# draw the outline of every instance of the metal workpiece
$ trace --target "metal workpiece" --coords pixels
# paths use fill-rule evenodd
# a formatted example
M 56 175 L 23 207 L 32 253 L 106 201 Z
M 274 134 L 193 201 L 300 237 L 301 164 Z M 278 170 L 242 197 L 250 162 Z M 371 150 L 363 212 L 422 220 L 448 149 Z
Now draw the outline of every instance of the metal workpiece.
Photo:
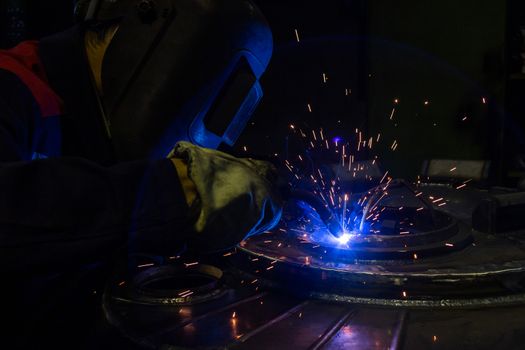
M 345 244 L 319 242 L 306 230 L 292 230 L 292 223 L 246 240 L 234 250 L 198 261 L 178 256 L 161 262 L 141 263 L 133 277 L 128 277 L 124 271 L 115 275 L 104 295 L 104 307 L 107 319 L 123 335 L 141 348 L 184 349 L 408 349 L 435 348 L 452 349 L 513 348 L 520 343 L 525 323 L 522 316 L 525 307 L 525 232 L 517 230 L 493 235 L 473 230 L 465 215 L 472 212 L 483 196 L 474 191 L 456 194 L 445 210 L 431 203 L 432 211 L 413 218 L 415 224 L 409 234 L 399 234 L 393 226 L 384 231 L 353 237 Z M 425 186 L 420 192 L 436 198 L 448 191 L 442 187 Z M 387 204 L 394 206 L 401 197 L 389 198 Z M 413 213 L 403 212 L 402 219 Z
M 335 241 L 328 244 L 306 225 L 296 226 L 289 224 L 260 236 L 252 237 L 241 243 L 239 253 L 235 256 L 237 269 L 247 272 L 259 270 L 259 279 L 268 286 L 300 295 L 332 301 L 372 305 L 410 307 L 448 308 L 519 304 L 523 302 L 525 274 L 525 244 L 518 238 L 523 236 L 523 231 L 512 231 L 502 235 L 492 235 L 476 231 L 467 223 L 455 217 L 452 210 L 445 211 L 434 209 L 431 204 L 424 216 L 410 216 L 417 213 L 397 210 L 400 205 L 399 198 L 389 199 L 384 214 L 393 208 L 392 213 L 382 221 L 383 227 L 365 234 L 353 234 L 345 244 Z M 414 223 L 408 230 L 399 232 L 397 222 L 407 219 Z M 427 187 L 425 196 L 432 196 L 433 187 Z M 436 188 L 437 192 L 442 194 L 442 188 Z M 395 223 L 385 228 L 387 222 Z M 272 269 L 266 269 L 271 263 Z
M 135 343 L 144 348 L 181 349 L 278 349 L 417 349 L 429 347 L 475 349 L 486 346 L 511 345 L 525 325 L 524 321 L 518 316 L 525 311 L 524 306 L 465 309 L 422 309 L 411 307 L 374 306 L 356 302 L 350 304 L 295 298 L 280 293 L 266 292 L 255 292 L 242 296 L 237 289 L 220 299 L 188 307 L 147 306 L 108 299 L 106 306 L 113 324 Z M 499 339 L 498 334 L 504 338 Z

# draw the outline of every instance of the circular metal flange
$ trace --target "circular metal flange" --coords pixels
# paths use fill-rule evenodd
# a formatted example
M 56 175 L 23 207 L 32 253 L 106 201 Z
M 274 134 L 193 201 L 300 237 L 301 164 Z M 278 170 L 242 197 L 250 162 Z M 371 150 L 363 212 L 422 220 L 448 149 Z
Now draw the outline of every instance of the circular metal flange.
M 385 307 L 418 308 L 431 308 L 462 309 L 509 306 L 514 305 L 521 305 L 525 304 L 525 294 L 523 293 L 499 296 L 474 298 L 463 298 L 451 299 L 445 298 L 433 300 L 433 299 L 392 298 L 388 299 L 365 297 L 357 297 L 341 295 L 320 293 L 313 292 L 308 296 L 312 298 L 345 303 L 365 305 Z
M 133 277 L 129 283 L 119 282 L 110 287 L 112 298 L 122 301 L 141 304 L 160 305 L 192 305 L 211 300 L 220 297 L 224 292 L 222 285 L 222 281 L 223 273 L 221 269 L 210 265 L 202 264 L 192 266 L 170 265 L 151 266 L 139 272 Z
M 292 257 L 298 254 L 302 256 L 317 256 L 321 253 L 329 258 L 336 257 L 336 262 L 351 262 L 373 260 L 410 260 L 448 254 L 461 250 L 469 246 L 473 240 L 470 229 L 460 225 L 456 219 L 440 211 L 435 211 L 435 226 L 432 230 L 421 232 L 414 232 L 404 235 L 362 234 L 353 234 L 347 243 L 324 245 L 314 239 L 306 232 L 301 235 L 288 231 L 275 230 L 262 235 L 250 238 L 241 244 L 255 252 L 263 252 L 268 251 L 270 242 L 279 242 L 281 247 L 297 247 L 291 250 Z M 330 239 L 335 239 L 327 233 Z
M 525 293 L 525 248 L 513 245 L 506 239 L 488 236 L 475 232 L 471 235 L 471 230 L 463 224 L 458 224 L 458 233 L 454 236 L 465 237 L 473 237 L 475 242 L 459 250 L 455 247 L 443 244 L 444 251 L 450 248 L 450 254 L 436 255 L 406 259 L 362 259 L 350 249 L 329 249 L 307 242 L 298 243 L 285 234 L 269 233 L 259 237 L 250 238 L 242 243 L 236 256 L 235 265 L 242 272 L 253 276 L 271 287 L 291 292 L 302 296 L 326 298 L 328 300 L 409 300 L 415 305 L 424 301 L 433 301 L 427 306 L 439 304 L 441 300 L 483 300 L 489 299 L 510 300 L 507 296 Z
M 472 242 L 472 237 L 470 231 L 465 229 L 460 230 L 457 220 L 437 210 L 435 214 L 437 224 L 435 229 L 424 232 L 412 233 L 405 235 L 380 235 L 374 234 L 354 235 L 347 245 L 338 247 L 330 246 L 323 247 L 313 242 L 306 242 L 300 237 L 292 236 L 289 241 L 293 241 L 295 237 L 301 240 L 290 244 L 301 244 L 302 249 L 316 255 L 320 247 L 328 255 L 338 256 L 339 261 L 345 262 L 359 260 L 386 260 L 423 258 L 451 253 L 468 247 Z M 264 241 L 274 238 L 270 234 L 262 241 L 264 246 Z M 261 241 L 257 242 L 255 240 L 250 243 L 260 245 Z

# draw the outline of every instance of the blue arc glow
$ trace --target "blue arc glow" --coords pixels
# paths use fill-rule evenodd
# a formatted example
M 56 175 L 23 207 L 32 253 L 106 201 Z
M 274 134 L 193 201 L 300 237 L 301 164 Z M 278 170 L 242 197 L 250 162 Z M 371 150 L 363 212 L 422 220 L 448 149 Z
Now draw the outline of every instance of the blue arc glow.
M 339 244 L 345 245 L 348 244 L 351 239 L 353 235 L 349 233 L 345 233 L 340 236 L 341 237 L 336 238 Z

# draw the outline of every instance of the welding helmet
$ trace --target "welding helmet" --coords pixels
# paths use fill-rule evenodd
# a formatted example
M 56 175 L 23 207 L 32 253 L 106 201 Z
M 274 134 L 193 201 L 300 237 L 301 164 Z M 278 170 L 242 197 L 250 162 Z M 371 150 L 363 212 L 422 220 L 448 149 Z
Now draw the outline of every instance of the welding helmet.
M 178 140 L 185 140 L 204 147 L 216 148 L 222 143 L 232 146 L 244 128 L 262 96 L 262 91 L 259 80 L 269 62 L 273 47 L 271 32 L 267 23 L 258 9 L 249 0 L 93 0 L 81 2 L 77 5 L 77 15 L 89 22 L 118 21 L 119 28 L 106 51 L 102 66 L 102 104 L 106 120 L 109 127 L 117 159 L 122 160 L 165 157 Z

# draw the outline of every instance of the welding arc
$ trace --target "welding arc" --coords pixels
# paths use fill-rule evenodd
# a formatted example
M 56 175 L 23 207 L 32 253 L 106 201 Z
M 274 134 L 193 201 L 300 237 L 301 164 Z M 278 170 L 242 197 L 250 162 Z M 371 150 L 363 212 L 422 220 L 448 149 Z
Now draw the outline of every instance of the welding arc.
M 343 233 L 343 228 L 340 222 L 332 211 L 324 205 L 324 203 L 314 194 L 310 192 L 303 190 L 292 190 L 289 195 L 291 198 L 305 202 L 309 205 L 316 211 L 320 218 L 327 227 L 330 233 L 337 238 L 341 237 Z

